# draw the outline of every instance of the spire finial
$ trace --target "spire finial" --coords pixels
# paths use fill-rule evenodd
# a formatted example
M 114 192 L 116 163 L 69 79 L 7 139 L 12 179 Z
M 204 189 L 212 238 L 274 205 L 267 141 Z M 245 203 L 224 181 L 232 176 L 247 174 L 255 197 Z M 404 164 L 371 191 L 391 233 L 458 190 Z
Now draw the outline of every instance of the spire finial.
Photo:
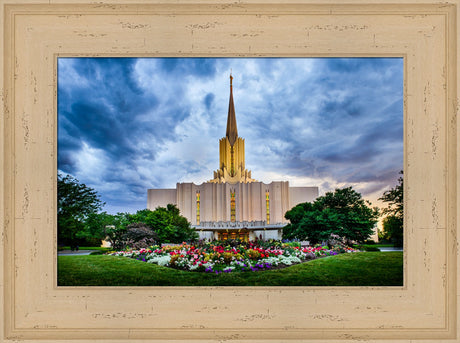
M 232 74 L 232 70 L 231 68 L 230 79 L 230 86 L 232 89 L 232 81 L 233 79 Z
M 230 76 L 230 92 L 229 107 L 228 112 L 227 125 L 226 136 L 229 140 L 230 145 L 233 146 L 238 136 L 237 129 L 234 104 L 233 99 L 232 86 L 232 82 L 233 78 L 231 73 Z

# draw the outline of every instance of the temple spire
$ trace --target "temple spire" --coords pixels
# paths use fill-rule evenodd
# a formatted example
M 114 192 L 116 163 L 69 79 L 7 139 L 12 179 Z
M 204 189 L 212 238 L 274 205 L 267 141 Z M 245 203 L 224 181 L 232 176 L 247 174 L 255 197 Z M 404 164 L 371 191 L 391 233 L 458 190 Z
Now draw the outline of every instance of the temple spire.
M 235 112 L 233 99 L 232 84 L 233 77 L 230 73 L 230 96 L 229 103 L 228 116 L 227 123 L 226 136 L 228 139 L 231 146 L 233 146 L 238 136 L 237 130 L 237 126 Z

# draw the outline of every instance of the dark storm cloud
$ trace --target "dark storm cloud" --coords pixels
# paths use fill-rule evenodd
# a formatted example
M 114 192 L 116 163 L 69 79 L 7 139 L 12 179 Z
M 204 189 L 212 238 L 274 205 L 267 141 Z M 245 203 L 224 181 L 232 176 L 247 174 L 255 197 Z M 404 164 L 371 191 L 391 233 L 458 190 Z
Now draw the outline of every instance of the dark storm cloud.
M 264 142 L 266 150 L 274 153 L 274 157 L 263 162 L 261 157 L 257 163 L 273 168 L 282 163 L 291 175 L 331 178 L 339 182 L 364 182 L 382 180 L 381 186 L 369 187 L 366 191 L 372 191 L 376 188 L 386 186 L 402 167 L 403 131 L 402 76 L 403 78 L 402 59 L 367 59 L 316 59 L 311 73 L 293 87 L 274 87 L 273 95 L 265 98 L 266 103 L 265 112 L 260 112 L 258 118 L 251 121 L 259 142 Z M 254 158 L 264 156 L 260 148 Z M 272 139 L 276 132 L 278 139 Z
M 345 183 L 363 183 L 361 191 L 372 193 L 396 181 L 402 166 L 403 107 L 402 103 L 403 67 L 402 59 L 335 59 L 219 58 L 215 59 L 195 58 L 133 59 L 121 58 L 61 58 L 58 65 L 58 167 L 97 189 L 113 210 L 145 208 L 147 188 L 173 187 L 177 181 L 201 183 L 208 180 L 218 165 L 218 139 L 224 136 L 229 94 L 229 71 L 234 70 L 234 96 L 239 135 L 246 139 L 246 163 L 256 179 L 265 172 L 301 178 L 308 177 L 319 181 L 314 184 L 326 188 Z
M 96 174 L 102 170 L 90 172 L 78 156 L 83 156 L 86 148 L 88 156 L 97 151 L 102 156 L 98 156 L 107 164 L 104 177 L 104 181 L 115 186 L 122 183 L 125 191 L 138 195 L 143 194 L 152 181 L 141 175 L 133 184 L 126 181 L 132 177 L 132 172 L 141 169 L 142 159 L 154 160 L 165 141 L 177 139 L 173 133 L 177 125 L 190 115 L 190 107 L 187 101 L 178 101 L 186 97 L 179 81 L 172 94 L 166 95 L 161 86 L 153 84 L 149 87 L 140 84 L 136 69 L 137 59 L 125 58 L 60 58 L 58 64 L 58 168 L 66 173 L 77 174 L 85 174 L 95 182 L 102 176 Z M 215 72 L 212 61 L 193 59 L 185 63 L 183 59 L 164 59 L 151 62 L 160 61 L 160 67 L 155 70 L 161 74 L 166 73 L 171 80 L 179 80 L 189 74 L 210 76 Z M 116 198 L 109 192 L 105 192 L 107 198 Z M 210 95 L 206 100 L 210 106 L 212 99 Z M 159 76 L 152 72 L 152 79 Z
M 134 145 L 124 132 L 143 133 L 145 126 L 137 127 L 136 122 L 137 116 L 154 107 L 157 102 L 154 96 L 144 96 L 143 92 L 136 84 L 132 77 L 132 70 L 135 59 L 72 59 L 72 65 L 76 74 L 86 81 L 85 86 L 77 87 L 68 80 L 59 82 L 58 98 L 60 125 L 60 139 L 65 139 L 66 136 L 79 137 L 81 143 L 86 142 L 96 148 L 106 149 L 115 158 L 122 158 L 135 150 Z M 75 150 L 82 147 L 74 145 Z M 68 62 L 63 59 L 60 64 Z

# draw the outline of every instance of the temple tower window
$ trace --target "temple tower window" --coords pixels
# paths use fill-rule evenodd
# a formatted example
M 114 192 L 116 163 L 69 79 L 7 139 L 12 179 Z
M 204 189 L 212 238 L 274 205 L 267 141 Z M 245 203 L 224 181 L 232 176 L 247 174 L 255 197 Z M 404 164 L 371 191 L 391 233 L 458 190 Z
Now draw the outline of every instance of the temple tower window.
M 196 194 L 196 225 L 200 225 L 200 191 L 197 191 Z
M 267 189 L 265 194 L 266 198 L 266 224 L 269 225 L 270 223 L 270 205 L 269 192 Z
M 230 196 L 231 194 L 230 201 L 230 211 L 231 217 L 230 215 L 231 222 L 236 222 L 236 209 L 235 194 L 235 190 L 231 190 Z

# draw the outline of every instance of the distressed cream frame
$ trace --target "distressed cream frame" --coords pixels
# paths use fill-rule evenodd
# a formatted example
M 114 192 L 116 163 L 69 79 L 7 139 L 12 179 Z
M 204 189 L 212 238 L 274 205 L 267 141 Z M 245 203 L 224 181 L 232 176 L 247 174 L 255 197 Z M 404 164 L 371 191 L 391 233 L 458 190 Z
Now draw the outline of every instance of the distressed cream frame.
M 458 1 L 435 2 L 408 0 L 394 4 L 384 1 L 332 1 L 294 0 L 288 4 L 270 1 L 210 1 L 206 0 L 163 2 L 156 0 L 86 2 L 66 0 L 1 0 L 3 64 L 1 100 L 4 109 L 0 124 L 1 197 L 1 305 L 0 337 L 5 342 L 31 341 L 60 342 L 78 339 L 90 342 L 103 338 L 104 342 L 141 340 L 150 341 L 291 341 L 304 342 L 357 340 L 404 342 L 420 339 L 430 342 L 459 341 L 458 302 L 458 205 L 459 195 L 457 148 L 460 137 L 457 130 L 458 100 Z M 390 56 L 404 57 L 404 151 L 405 208 L 404 287 L 57 287 L 56 280 L 56 92 L 56 62 L 58 56 Z

